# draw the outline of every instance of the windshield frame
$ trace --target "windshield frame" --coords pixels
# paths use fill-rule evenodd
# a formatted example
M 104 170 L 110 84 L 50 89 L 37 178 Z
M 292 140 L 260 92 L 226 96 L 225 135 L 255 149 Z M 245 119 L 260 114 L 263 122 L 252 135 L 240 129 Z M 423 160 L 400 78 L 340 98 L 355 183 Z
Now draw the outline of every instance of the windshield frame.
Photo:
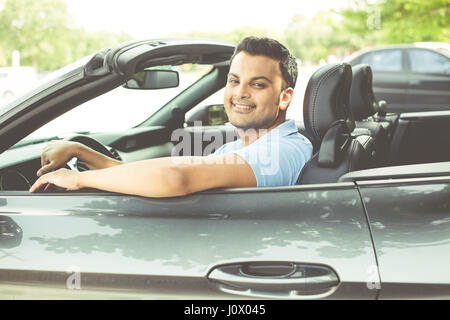
M 63 85 L 61 84 L 65 84 L 66 80 L 71 78 L 76 75 L 79 75 L 82 71 L 84 75 L 84 69 L 87 64 L 92 58 L 96 54 L 91 54 L 53 72 L 49 75 L 40 80 L 34 85 L 18 97 L 9 102 L 4 105 L 0 106 L 0 123 L 2 123 L 6 115 L 11 111 L 17 107 L 19 107 L 28 101 L 38 96 L 42 93 L 48 90 L 54 86 L 56 90 Z

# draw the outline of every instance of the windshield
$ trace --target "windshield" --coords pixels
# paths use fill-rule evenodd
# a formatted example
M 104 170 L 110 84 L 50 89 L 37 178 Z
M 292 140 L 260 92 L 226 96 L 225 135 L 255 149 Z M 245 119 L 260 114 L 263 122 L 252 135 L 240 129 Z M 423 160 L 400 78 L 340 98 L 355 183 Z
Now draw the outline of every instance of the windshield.
M 155 67 L 151 69 L 169 69 L 179 72 L 179 86 L 175 88 L 152 90 L 136 90 L 124 88 L 121 86 L 82 104 L 48 123 L 25 138 L 22 142 L 27 139 L 35 139 L 40 137 L 61 136 L 74 132 L 85 133 L 106 132 L 123 130 L 131 128 L 141 123 L 157 111 L 169 101 L 212 69 L 212 65 L 202 65 L 185 64 L 177 66 L 171 66 Z

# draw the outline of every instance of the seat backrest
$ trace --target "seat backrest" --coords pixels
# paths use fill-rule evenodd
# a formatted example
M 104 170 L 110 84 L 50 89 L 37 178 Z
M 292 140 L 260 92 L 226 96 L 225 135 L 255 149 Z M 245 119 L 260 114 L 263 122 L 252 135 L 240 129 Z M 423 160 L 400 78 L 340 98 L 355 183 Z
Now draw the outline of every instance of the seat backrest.
M 312 75 L 308 83 L 305 93 L 303 109 L 303 117 L 307 134 L 315 145 L 319 146 L 318 150 L 306 164 L 299 176 L 296 184 L 326 183 L 337 182 L 340 176 L 351 171 L 364 169 L 371 166 L 371 161 L 360 142 L 352 137 L 351 133 L 355 127 L 354 119 L 349 106 L 349 98 L 352 75 L 351 65 L 345 63 L 324 65 Z

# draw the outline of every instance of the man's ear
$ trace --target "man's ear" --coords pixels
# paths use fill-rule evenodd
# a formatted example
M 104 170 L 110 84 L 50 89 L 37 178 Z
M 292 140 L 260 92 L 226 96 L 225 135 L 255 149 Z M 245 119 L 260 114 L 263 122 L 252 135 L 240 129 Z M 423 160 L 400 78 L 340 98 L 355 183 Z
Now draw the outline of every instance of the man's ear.
M 288 107 L 291 101 L 292 101 L 294 90 L 293 88 L 289 87 L 281 92 L 280 95 L 279 102 L 279 106 L 280 110 L 285 111 Z

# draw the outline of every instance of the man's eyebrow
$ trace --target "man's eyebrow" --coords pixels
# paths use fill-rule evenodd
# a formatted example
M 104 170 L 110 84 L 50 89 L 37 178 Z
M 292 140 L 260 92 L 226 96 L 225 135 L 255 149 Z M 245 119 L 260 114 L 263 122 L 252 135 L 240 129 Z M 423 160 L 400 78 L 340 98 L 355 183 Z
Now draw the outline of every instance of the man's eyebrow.
M 262 79 L 268 81 L 270 83 L 272 83 L 272 81 L 268 78 L 264 76 L 259 76 L 257 77 L 253 77 L 251 80 L 253 81 Z
M 272 81 L 268 78 L 265 76 L 259 76 L 251 78 L 251 81 L 259 80 L 262 79 L 268 81 L 270 83 L 272 83 Z M 233 76 L 231 77 L 239 78 L 239 76 L 237 74 L 233 73 L 229 73 L 228 76 Z

